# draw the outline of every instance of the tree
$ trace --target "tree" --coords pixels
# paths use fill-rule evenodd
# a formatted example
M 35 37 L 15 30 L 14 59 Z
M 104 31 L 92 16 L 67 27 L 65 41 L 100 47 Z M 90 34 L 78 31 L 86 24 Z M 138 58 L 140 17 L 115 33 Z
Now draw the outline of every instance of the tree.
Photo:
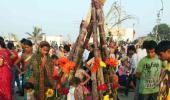
M 161 40 L 167 39 L 165 40 L 170 40 L 170 27 L 166 24 L 158 24 L 160 25 L 155 25 L 153 29 L 153 32 L 159 36 Z
M 42 42 L 43 36 L 44 35 L 46 34 L 44 33 L 42 33 L 42 29 L 38 27 L 34 27 L 34 32 L 33 30 L 32 34 L 27 32 L 25 33 L 29 36 L 28 39 L 29 39 L 33 42 L 37 50 L 38 47 L 38 44 L 41 40 Z

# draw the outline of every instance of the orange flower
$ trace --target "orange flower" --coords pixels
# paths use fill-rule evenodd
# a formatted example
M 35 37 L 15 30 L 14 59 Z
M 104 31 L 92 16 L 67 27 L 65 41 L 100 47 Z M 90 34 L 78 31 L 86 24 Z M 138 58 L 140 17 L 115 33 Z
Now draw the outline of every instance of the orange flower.
M 64 66 L 63 68 L 62 66 L 62 69 L 64 73 L 65 74 L 69 73 L 70 69 L 68 66 Z
M 112 67 L 116 67 L 118 65 L 118 61 L 115 59 L 111 58 L 107 58 L 105 62 L 106 64 Z
M 66 57 L 62 57 L 57 60 L 58 64 L 62 67 L 69 61 Z
M 71 71 L 69 70 L 73 70 L 76 64 L 74 62 L 70 61 L 66 62 L 66 63 L 62 68 L 64 73 L 67 74 Z
M 100 64 L 100 58 L 95 58 L 94 63 L 91 70 L 94 74 L 96 72 Z
M 76 64 L 75 62 L 70 61 L 67 63 L 69 66 L 70 70 L 73 70 L 75 68 Z

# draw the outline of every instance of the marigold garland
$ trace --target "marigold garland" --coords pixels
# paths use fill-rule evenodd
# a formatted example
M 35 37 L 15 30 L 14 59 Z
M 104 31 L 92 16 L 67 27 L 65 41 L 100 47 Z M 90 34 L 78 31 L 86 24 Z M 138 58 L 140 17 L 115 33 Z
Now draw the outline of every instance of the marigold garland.
M 97 70 L 100 64 L 100 58 L 95 58 L 94 63 L 91 70 L 93 74 L 94 73 L 97 71 Z
M 118 65 L 118 61 L 115 59 L 111 58 L 107 58 L 105 62 L 106 64 L 112 67 L 116 67 Z
M 60 58 L 56 61 L 62 68 L 69 60 L 69 59 L 65 57 L 60 57 L 62 58 Z
M 74 69 L 76 65 L 76 63 L 71 61 L 69 61 L 69 59 L 65 57 L 62 57 L 60 58 L 56 61 L 61 68 L 64 74 L 67 74 L 71 71 L 69 70 L 74 70 Z

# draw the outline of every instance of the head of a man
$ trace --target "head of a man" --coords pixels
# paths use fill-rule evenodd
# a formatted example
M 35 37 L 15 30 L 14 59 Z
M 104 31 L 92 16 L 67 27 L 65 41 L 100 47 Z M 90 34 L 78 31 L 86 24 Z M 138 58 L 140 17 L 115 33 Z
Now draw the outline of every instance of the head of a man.
M 157 43 L 155 41 L 151 40 L 149 41 L 145 41 L 143 44 L 143 48 L 145 48 L 147 52 L 147 56 L 150 58 L 154 58 L 156 54 L 155 50 L 157 46 Z
M 160 59 L 164 61 L 164 60 L 168 60 L 170 63 L 170 41 L 166 40 L 162 41 L 158 44 L 158 45 L 156 49 L 156 51 Z

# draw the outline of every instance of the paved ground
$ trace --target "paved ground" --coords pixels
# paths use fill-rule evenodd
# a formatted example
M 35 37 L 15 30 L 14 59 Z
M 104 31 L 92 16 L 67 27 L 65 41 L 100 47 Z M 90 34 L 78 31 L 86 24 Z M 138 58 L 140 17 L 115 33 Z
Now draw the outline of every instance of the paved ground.
M 19 96 L 16 94 L 14 94 L 13 99 L 14 100 L 24 100 L 24 97 Z
M 121 96 L 124 94 L 120 93 L 118 95 L 119 99 L 122 100 L 134 100 L 134 92 L 129 92 L 128 98 L 127 96 Z

